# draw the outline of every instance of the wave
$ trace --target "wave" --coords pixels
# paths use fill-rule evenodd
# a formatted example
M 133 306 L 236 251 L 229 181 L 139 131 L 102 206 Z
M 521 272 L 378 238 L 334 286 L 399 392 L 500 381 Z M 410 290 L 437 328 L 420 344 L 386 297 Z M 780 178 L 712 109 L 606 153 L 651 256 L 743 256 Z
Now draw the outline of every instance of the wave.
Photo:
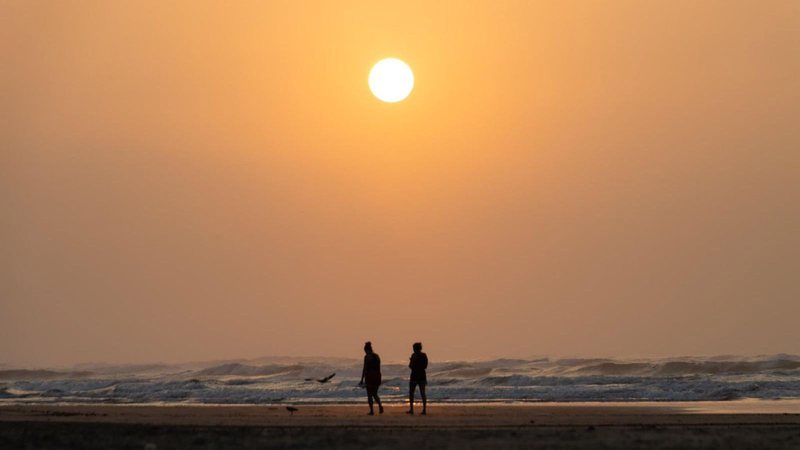
M 281 365 L 274 365 L 254 366 L 237 363 L 232 363 L 212 367 L 197 371 L 196 374 L 202 376 L 219 376 L 232 375 L 251 376 L 285 374 L 300 374 L 306 367 L 298 365 L 283 366 Z
M 609 401 L 675 401 L 800 398 L 800 356 L 778 355 L 773 357 L 740 358 L 730 357 L 621 360 L 597 358 L 572 359 L 501 359 L 485 361 L 432 361 L 429 371 L 429 397 L 435 401 L 519 401 L 542 402 Z M 281 402 L 361 402 L 364 392 L 356 386 L 361 374 L 360 360 L 286 359 L 280 361 L 260 360 L 183 365 L 95 366 L 93 371 L 77 370 L 69 371 L 10 369 L 0 371 L 0 402 L 131 403 L 155 402 L 229 404 L 235 403 L 258 404 Z M 384 363 L 382 394 L 390 401 L 405 398 L 409 371 L 405 364 Z M 336 376 L 328 384 L 309 381 L 335 372 Z
M 575 372 L 583 374 L 620 375 L 663 376 L 697 375 L 701 374 L 722 375 L 757 374 L 784 371 L 794 371 L 800 369 L 800 361 L 787 359 L 770 359 L 761 361 L 671 361 L 655 363 L 622 363 L 608 362 L 581 367 Z

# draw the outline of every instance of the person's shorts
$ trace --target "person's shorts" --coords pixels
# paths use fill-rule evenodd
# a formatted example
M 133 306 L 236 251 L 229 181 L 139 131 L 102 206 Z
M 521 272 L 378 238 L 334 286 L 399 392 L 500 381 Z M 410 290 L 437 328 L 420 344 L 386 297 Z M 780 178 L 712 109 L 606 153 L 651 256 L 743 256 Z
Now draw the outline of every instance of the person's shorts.
M 365 375 L 365 383 L 368 395 L 372 395 L 376 394 L 381 383 L 381 372 L 367 372 Z
M 420 386 L 424 388 L 426 386 L 427 382 L 426 378 L 411 378 L 409 384 L 410 390 L 414 390 L 418 386 Z

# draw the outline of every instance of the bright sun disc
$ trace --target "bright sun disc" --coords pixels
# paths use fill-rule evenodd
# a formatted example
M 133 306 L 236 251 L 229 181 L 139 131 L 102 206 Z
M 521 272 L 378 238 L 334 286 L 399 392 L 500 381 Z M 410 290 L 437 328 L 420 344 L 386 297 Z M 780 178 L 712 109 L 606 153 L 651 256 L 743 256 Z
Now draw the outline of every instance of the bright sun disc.
M 414 76 L 410 67 L 404 62 L 395 58 L 388 58 L 380 61 L 374 65 L 369 74 L 369 87 L 373 94 L 379 99 L 385 102 L 391 103 L 398 102 L 406 98 L 412 90 L 414 85 Z

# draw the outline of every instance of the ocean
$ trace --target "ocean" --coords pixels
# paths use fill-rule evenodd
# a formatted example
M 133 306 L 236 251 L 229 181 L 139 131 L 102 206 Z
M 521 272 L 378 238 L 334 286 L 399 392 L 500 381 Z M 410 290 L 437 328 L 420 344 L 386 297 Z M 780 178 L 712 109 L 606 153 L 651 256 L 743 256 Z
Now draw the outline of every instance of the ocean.
M 433 354 L 428 371 L 428 397 L 431 402 L 623 402 L 650 401 L 725 401 L 743 399 L 777 399 L 800 398 L 800 355 L 779 355 L 743 358 L 727 356 L 705 358 L 693 357 L 658 359 L 547 358 L 501 359 L 478 361 L 436 361 Z M 365 391 L 357 386 L 361 372 L 361 359 L 275 357 L 232 361 L 177 364 L 127 365 L 84 364 L 67 369 L 33 370 L 4 367 L 0 372 L 0 403 L 205 404 L 241 404 L 352 403 L 365 401 Z M 407 395 L 409 370 L 404 363 L 385 361 L 382 368 L 383 380 L 380 393 L 384 401 L 403 401 Z M 315 381 L 333 373 L 337 374 L 327 384 Z

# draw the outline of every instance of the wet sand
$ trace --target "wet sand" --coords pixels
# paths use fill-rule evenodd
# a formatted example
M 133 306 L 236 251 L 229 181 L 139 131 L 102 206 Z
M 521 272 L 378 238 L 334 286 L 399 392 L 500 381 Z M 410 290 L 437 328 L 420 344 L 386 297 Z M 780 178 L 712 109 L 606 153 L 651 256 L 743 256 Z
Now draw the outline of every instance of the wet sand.
M 404 405 L 388 405 L 385 415 L 367 416 L 366 405 L 335 405 L 329 406 L 295 405 L 299 410 L 292 415 L 281 405 L 250 406 L 82 405 L 0 405 L 0 448 L 80 449 L 109 448 L 166 449 L 257 448 L 280 449 L 309 448 L 352 449 L 369 448 L 403 449 L 440 448 L 561 448 L 568 449 L 627 448 L 658 449 L 665 448 L 800 449 L 800 401 L 737 402 L 578 404 L 431 405 L 428 416 L 407 416 Z

